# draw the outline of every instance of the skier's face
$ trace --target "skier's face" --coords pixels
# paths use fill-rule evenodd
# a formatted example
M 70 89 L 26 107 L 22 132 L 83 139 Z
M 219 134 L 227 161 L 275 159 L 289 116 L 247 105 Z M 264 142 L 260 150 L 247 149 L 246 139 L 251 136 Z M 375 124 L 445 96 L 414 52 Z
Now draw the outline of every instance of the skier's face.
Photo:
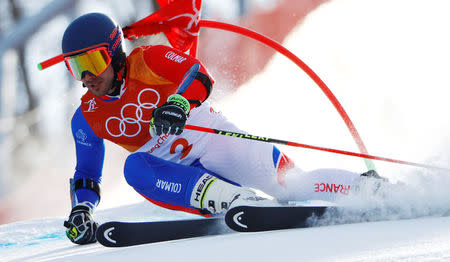
M 91 93 L 95 95 L 96 96 L 102 96 L 112 92 L 112 88 L 114 76 L 114 71 L 111 65 L 109 65 L 107 69 L 102 73 L 97 76 L 94 75 L 86 72 L 81 80 Z

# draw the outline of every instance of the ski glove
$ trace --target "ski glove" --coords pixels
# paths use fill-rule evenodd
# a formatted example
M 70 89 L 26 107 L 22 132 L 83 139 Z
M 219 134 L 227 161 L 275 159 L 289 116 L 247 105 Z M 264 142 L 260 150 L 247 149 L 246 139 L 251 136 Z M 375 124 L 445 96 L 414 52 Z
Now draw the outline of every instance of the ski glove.
M 79 204 L 72 209 L 69 217 L 67 221 L 64 221 L 64 226 L 67 228 L 66 233 L 67 237 L 74 243 L 79 244 L 87 244 L 96 242 L 96 238 L 95 235 L 98 225 L 93 219 L 91 215 L 92 213 L 92 209 L 86 205 L 82 204 Z
M 152 114 L 152 118 L 150 122 L 150 134 L 153 136 L 159 136 L 165 134 L 179 135 L 183 132 L 187 119 L 189 113 L 190 107 L 188 100 L 182 96 L 178 94 L 174 94 L 169 97 L 166 103 L 159 107 L 153 110 Z

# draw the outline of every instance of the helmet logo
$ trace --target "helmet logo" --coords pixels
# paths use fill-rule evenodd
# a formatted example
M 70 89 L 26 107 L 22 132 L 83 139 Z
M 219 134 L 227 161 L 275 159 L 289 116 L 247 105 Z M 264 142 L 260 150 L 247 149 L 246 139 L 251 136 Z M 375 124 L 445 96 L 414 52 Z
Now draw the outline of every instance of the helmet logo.
M 118 30 L 117 31 L 117 27 L 116 26 L 112 32 L 111 32 L 110 36 L 109 36 L 112 41 L 116 35 Z
M 121 43 L 121 33 L 118 26 L 114 28 L 114 30 L 110 33 L 109 37 L 111 41 L 113 44 L 108 47 L 108 52 L 110 56 L 113 56 L 117 48 Z M 115 41 L 114 39 L 115 37 Z
M 120 33 L 118 38 L 117 36 L 117 38 L 114 43 L 112 47 L 112 50 L 115 51 L 118 46 L 121 42 Z

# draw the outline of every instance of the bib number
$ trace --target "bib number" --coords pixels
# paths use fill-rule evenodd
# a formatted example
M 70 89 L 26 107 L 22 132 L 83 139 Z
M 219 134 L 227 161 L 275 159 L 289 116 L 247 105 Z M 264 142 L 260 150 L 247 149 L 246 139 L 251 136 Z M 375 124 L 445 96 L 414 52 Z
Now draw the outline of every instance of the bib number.
M 173 142 L 171 146 L 170 151 L 171 154 L 180 153 L 182 153 L 180 160 L 184 159 L 190 152 L 192 148 L 193 145 L 188 143 L 188 141 L 187 140 L 183 138 L 179 138 Z M 181 151 L 179 151 L 179 149 L 181 146 Z M 178 152 L 177 153 L 177 148 L 178 150 Z

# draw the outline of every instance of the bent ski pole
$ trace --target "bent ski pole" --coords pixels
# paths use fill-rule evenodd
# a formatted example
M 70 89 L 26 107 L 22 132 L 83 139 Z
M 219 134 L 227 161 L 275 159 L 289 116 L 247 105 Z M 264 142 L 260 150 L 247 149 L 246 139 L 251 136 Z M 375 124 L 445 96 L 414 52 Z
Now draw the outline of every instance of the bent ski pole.
M 450 171 L 450 168 L 444 168 L 430 165 L 411 162 L 405 161 L 382 157 L 359 153 L 335 149 L 316 146 L 304 144 L 288 141 L 271 138 L 240 133 L 209 128 L 192 125 L 186 125 L 185 129 L 203 132 L 221 135 L 252 140 L 257 141 L 263 142 L 280 144 L 289 146 L 298 147 L 316 150 L 357 157 L 363 158 L 383 161 L 400 164 L 413 166 L 432 169 L 438 169 L 448 171 Z

